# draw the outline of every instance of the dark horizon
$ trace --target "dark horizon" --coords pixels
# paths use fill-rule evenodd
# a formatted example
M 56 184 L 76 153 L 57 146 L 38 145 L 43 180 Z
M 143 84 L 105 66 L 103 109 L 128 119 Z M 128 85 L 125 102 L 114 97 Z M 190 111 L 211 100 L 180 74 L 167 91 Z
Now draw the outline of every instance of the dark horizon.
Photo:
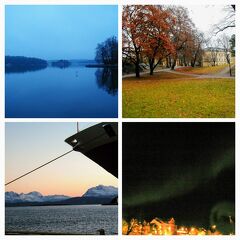
M 19 57 L 34 58 L 41 59 L 47 61 L 54 61 L 61 60 L 76 61 L 83 61 L 81 62 L 88 61 L 92 61 L 96 62 L 97 61 L 93 58 L 94 59 L 87 59 L 83 58 L 73 59 L 62 58 L 52 59 L 44 59 L 36 56 L 36 57 L 19 55 L 5 55 L 5 57 Z

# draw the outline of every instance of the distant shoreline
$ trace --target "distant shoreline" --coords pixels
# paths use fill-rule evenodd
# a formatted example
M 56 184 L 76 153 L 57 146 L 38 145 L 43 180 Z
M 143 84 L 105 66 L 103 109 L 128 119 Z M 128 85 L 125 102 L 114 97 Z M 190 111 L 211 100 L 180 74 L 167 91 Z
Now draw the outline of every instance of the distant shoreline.
M 52 206 L 118 206 L 118 204 L 111 204 L 105 203 L 107 204 L 43 204 L 23 205 L 25 204 L 21 205 L 5 205 L 5 207 L 13 208 L 14 207 L 37 207 Z
M 92 68 L 116 68 L 119 66 L 117 65 L 100 64 L 88 64 L 86 65 L 85 66 L 85 67 Z
M 8 235 L 94 235 L 98 236 L 96 235 L 100 235 L 102 234 L 86 233 L 79 233 L 63 232 L 64 233 L 60 232 L 39 232 L 23 231 L 5 231 L 5 234 Z M 117 233 L 113 233 L 115 234 L 110 234 L 113 235 L 117 235 Z M 106 235 L 108 235 L 107 233 Z
M 6 230 L 5 235 L 96 235 L 98 234 L 94 234 L 78 233 L 72 233 L 66 232 L 66 233 L 50 232 L 36 232 L 20 231 L 7 231 Z

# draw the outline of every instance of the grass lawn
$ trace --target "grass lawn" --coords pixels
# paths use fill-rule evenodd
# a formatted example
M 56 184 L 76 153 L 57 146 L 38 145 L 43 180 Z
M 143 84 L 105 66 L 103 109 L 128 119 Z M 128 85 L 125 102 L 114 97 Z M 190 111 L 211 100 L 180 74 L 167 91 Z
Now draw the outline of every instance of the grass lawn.
M 235 83 L 234 79 L 193 79 L 187 76 L 168 73 L 158 73 L 152 76 L 146 75 L 139 80 L 135 78 L 127 78 L 123 79 L 123 117 L 128 118 L 211 118 L 233 118 L 235 115 Z
M 229 66 L 227 65 L 222 65 L 218 66 L 204 67 L 185 67 L 176 69 L 176 71 L 186 73 L 197 74 L 201 75 L 210 74 L 215 74 L 220 72 L 225 69 L 225 68 Z

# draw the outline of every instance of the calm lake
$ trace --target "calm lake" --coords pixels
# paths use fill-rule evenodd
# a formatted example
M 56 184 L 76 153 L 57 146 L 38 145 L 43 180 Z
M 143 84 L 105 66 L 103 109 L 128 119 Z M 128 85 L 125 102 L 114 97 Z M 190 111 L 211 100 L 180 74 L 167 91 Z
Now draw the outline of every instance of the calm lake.
M 82 66 L 63 68 L 48 67 L 41 70 L 28 72 L 6 73 L 5 76 L 5 113 L 6 117 L 15 118 L 23 117 L 24 118 L 44 118 L 90 118 L 94 117 L 99 118 L 109 117 L 107 118 L 117 117 L 118 113 L 118 94 L 117 90 L 118 86 L 118 78 L 117 69 L 88 68 L 83 65 Z
M 79 205 L 75 206 L 46 206 L 24 207 L 5 207 L 5 231 L 9 233 L 14 232 L 50 233 L 67 234 L 65 233 L 74 234 L 97 234 L 97 230 L 104 229 L 106 234 L 110 235 L 117 234 L 118 230 L 118 206 L 86 205 Z

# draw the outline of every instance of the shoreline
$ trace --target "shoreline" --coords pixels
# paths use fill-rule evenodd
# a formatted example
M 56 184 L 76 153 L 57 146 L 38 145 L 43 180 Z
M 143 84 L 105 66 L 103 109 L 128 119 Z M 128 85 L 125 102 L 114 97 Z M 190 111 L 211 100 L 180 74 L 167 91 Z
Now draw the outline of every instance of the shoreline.
M 5 204 L 5 208 L 21 207 L 40 207 L 55 206 L 118 206 L 118 204 L 111 204 L 105 203 L 107 204 L 39 204 L 33 205 L 35 204 L 31 205 L 20 205 L 6 206 Z
M 5 235 L 84 235 L 95 236 L 102 235 L 102 234 L 86 233 L 73 233 L 65 232 L 67 233 L 53 232 L 36 232 L 20 231 L 5 231 Z M 104 234 L 109 236 L 112 235 L 119 235 L 116 233 L 112 234 Z
M 85 67 L 90 68 L 118 68 L 118 65 L 114 65 L 102 64 L 89 64 L 85 65 Z

